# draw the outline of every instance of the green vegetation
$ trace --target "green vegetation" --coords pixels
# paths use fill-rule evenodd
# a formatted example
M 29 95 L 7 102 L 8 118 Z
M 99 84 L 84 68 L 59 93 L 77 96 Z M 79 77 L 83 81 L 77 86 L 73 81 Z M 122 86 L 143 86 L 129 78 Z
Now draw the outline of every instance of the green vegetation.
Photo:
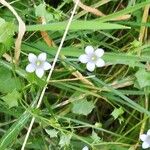
M 68 32 L 51 77 L 47 83 L 46 80 L 49 71 L 45 71 L 43 78 L 38 78 L 35 73 L 30 73 L 26 72 L 26 67 L 29 63 L 27 54 L 32 53 L 38 56 L 42 52 L 47 53 L 47 61 L 52 64 L 56 55 L 59 46 L 68 22 L 74 8 L 74 4 L 72 0 L 45 0 L 45 4 L 42 0 L 11 0 L 10 3 L 13 8 L 26 25 L 26 31 L 23 37 L 21 45 L 21 51 L 19 51 L 19 43 L 15 42 L 19 33 L 23 32 L 23 26 L 21 26 L 10 8 L 6 7 L 1 4 L 0 10 L 0 110 L 0 150 L 20 150 L 24 141 L 32 117 L 35 117 L 35 121 L 28 139 L 25 150 L 82 150 L 86 145 L 91 150 L 140 150 L 142 144 L 139 138 L 140 135 L 148 131 L 150 123 L 149 118 L 150 113 L 149 109 L 150 85 L 150 44 L 149 33 L 150 21 L 149 14 L 150 0 L 82 0 L 83 7 L 79 4 Z M 104 67 L 97 67 L 92 73 L 86 69 L 86 65 L 79 62 L 79 56 L 85 53 L 85 46 L 92 45 L 95 49 L 102 48 L 105 52 L 103 58 L 106 64 Z M 42 91 L 46 84 L 48 84 L 40 108 L 36 107 Z M 98 10 L 103 14 L 101 16 L 96 14 Z M 17 55 L 20 62 L 16 62 Z M 5 0 L 0 0 L 1 3 Z

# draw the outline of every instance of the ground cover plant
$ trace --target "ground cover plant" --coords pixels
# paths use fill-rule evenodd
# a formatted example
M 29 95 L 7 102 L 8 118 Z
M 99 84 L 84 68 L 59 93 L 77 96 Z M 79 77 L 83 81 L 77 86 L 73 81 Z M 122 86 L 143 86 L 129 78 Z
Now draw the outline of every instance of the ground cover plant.
M 149 21 L 149 16 L 150 0 L 55 0 L 29 0 L 25 1 L 21 0 L 0 0 L 0 95 L 0 150 L 87 150 L 132 150 L 149 149 L 150 145 L 149 99 L 150 87 L 150 66 Z

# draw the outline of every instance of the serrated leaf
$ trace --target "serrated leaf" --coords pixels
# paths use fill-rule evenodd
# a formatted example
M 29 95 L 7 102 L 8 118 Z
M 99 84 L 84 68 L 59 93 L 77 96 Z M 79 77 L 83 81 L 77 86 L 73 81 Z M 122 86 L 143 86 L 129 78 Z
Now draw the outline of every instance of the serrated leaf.
M 6 22 L 4 19 L 0 18 L 0 47 L 1 49 L 0 54 L 1 56 L 4 52 L 5 54 L 5 51 L 9 49 L 11 46 L 13 42 L 13 37 L 14 31 L 15 27 L 14 29 L 14 24 L 9 22 Z
M 48 12 L 47 13 L 46 7 L 44 3 L 43 3 L 39 5 L 35 8 L 35 13 L 37 17 L 43 17 L 47 20 L 45 21 L 48 22 L 52 20 L 53 20 L 53 15 Z
M 124 110 L 120 107 L 119 109 L 115 108 L 113 112 L 111 114 L 114 118 L 115 119 L 116 119 L 121 116 L 124 112 Z
M 0 67 L 0 92 L 3 93 L 7 93 L 11 92 L 15 89 L 17 90 L 21 89 L 21 83 L 19 79 L 17 78 L 12 77 L 10 70 L 6 69 L 2 67 Z
M 54 130 L 56 129 L 48 130 L 50 129 L 45 129 L 46 133 L 52 138 L 57 137 L 58 131 Z
M 87 114 L 91 113 L 91 111 L 92 111 L 94 107 L 94 103 L 92 101 L 88 101 L 85 99 L 81 99 L 83 100 L 78 100 L 73 102 L 72 112 L 76 114 L 83 115 L 89 115 Z
M 18 100 L 19 100 L 21 96 L 19 92 L 17 91 L 15 90 L 17 89 L 14 90 L 10 93 L 9 93 L 5 96 L 2 97 L 2 100 L 6 102 L 5 103 L 9 106 L 9 108 L 16 106 L 18 106 Z
M 139 84 L 140 87 L 143 88 L 149 86 L 150 86 L 150 72 L 148 72 L 144 69 L 140 69 L 135 75 Z
M 61 135 L 59 143 L 60 146 L 63 147 L 69 145 L 70 143 L 71 136 L 69 135 Z

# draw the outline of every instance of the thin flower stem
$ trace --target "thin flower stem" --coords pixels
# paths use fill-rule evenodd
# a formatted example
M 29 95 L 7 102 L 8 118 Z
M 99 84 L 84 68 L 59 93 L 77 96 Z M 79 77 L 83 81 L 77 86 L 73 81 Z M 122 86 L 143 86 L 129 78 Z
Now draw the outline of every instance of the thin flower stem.
M 70 18 L 69 20 L 63 36 L 60 44 L 54 59 L 51 69 L 48 76 L 46 80 L 47 82 L 47 83 L 44 87 L 41 94 L 37 105 L 36 108 L 39 108 L 42 102 L 45 92 L 47 88 L 47 86 L 52 74 L 56 63 L 59 56 L 59 54 L 60 52 L 66 37 L 70 26 L 73 19 L 73 17 L 76 11 L 79 1 L 79 0 L 76 1 L 76 2 Z M 34 125 L 35 117 L 33 117 L 30 123 L 27 133 L 22 146 L 21 150 L 24 150 L 25 148 L 25 146 L 29 137 L 30 133 L 32 129 L 33 123 Z

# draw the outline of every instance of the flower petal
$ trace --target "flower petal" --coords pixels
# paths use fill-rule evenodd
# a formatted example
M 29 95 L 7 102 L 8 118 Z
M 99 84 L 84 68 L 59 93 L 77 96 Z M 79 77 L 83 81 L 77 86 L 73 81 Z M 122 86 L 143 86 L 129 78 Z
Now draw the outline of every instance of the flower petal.
M 37 56 L 32 53 L 29 53 L 28 58 L 29 62 L 34 63 L 36 62 L 37 58 Z
M 142 144 L 142 148 L 145 149 L 149 148 L 150 146 L 150 144 L 147 142 L 143 142 Z
M 146 134 L 142 134 L 141 136 L 140 134 L 140 138 L 143 142 L 144 141 L 147 139 L 147 135 Z
M 150 128 L 147 132 L 147 136 L 148 134 L 150 137 Z
M 26 67 L 26 71 L 30 73 L 31 73 L 35 71 L 35 66 L 32 64 L 28 64 Z
M 43 67 L 44 70 L 49 70 L 51 68 L 51 64 L 47 62 L 44 62 Z
M 84 54 L 79 57 L 79 61 L 82 63 L 87 63 L 88 62 L 88 58 L 86 54 Z
M 95 55 L 98 57 L 102 57 L 104 54 L 104 50 L 100 48 L 98 48 L 97 50 L 96 48 Z
M 90 55 L 94 52 L 94 48 L 91 46 L 87 46 L 85 49 L 85 53 L 89 55 Z
M 95 67 L 95 64 L 91 62 L 88 62 L 86 66 L 88 68 L 86 69 L 90 71 L 90 72 L 94 71 Z
M 44 70 L 41 68 L 36 69 L 36 72 L 35 72 L 38 77 L 41 78 L 42 78 L 42 77 L 44 74 Z
M 84 146 L 82 150 L 89 150 L 89 149 L 86 145 L 85 148 Z
M 40 53 L 38 56 L 38 60 L 42 61 L 46 61 L 47 57 L 46 53 Z
M 99 58 L 96 62 L 96 66 L 98 67 L 102 67 L 105 66 L 105 63 L 103 59 Z

